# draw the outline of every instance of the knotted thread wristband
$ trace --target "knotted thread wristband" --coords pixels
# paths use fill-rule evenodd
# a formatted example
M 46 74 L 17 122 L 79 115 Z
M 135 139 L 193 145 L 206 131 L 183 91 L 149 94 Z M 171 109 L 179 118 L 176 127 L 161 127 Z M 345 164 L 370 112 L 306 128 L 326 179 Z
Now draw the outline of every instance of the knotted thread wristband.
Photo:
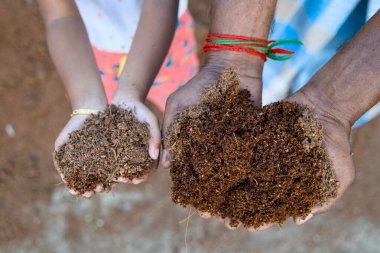
M 265 62 L 268 58 L 281 61 L 290 59 L 295 52 L 281 48 L 274 48 L 280 45 L 289 44 L 295 44 L 302 45 L 301 41 L 292 39 L 275 41 L 276 40 L 266 40 L 258 38 L 249 37 L 232 35 L 214 34 L 208 34 L 206 39 L 206 43 L 203 48 L 204 52 L 224 50 L 242 52 L 261 57 Z

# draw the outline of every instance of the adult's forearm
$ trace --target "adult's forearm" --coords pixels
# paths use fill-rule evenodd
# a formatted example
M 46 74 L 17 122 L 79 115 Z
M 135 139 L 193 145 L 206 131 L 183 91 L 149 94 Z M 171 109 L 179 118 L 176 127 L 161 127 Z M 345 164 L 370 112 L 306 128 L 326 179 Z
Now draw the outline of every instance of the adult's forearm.
M 176 25 L 178 8 L 178 1 L 170 0 L 164 0 L 159 3 L 155 0 L 145 0 L 143 6 L 139 23 L 127 60 L 125 67 L 120 78 L 120 85 L 118 91 L 132 98 L 136 98 L 144 100 L 166 56 L 173 37 Z
M 45 22 L 48 47 L 54 63 L 63 81 L 71 102 L 73 109 L 84 108 L 90 108 L 99 109 L 107 104 L 106 98 L 88 37 L 84 25 L 73 1 L 58 1 L 40 0 L 41 9 Z
M 269 0 L 265 1 L 261 0 L 244 0 L 240 1 L 230 0 L 211 0 L 210 19 L 210 33 L 239 35 L 264 39 L 267 39 L 274 14 L 277 0 Z M 219 60 L 225 58 L 227 65 L 236 64 L 242 71 L 246 69 L 261 77 L 262 73 L 262 69 L 264 62 L 259 56 L 250 55 L 245 53 L 228 51 L 216 51 L 212 52 L 207 52 L 207 60 L 217 64 L 225 64 Z
M 214 34 L 237 35 L 262 39 L 267 39 L 274 14 L 277 0 L 241 0 L 237 1 L 233 0 L 211 0 L 210 19 L 210 33 Z M 209 51 L 206 55 L 206 64 L 203 69 L 210 72 L 220 73 L 226 68 L 233 67 L 240 76 L 240 87 L 251 91 L 251 98 L 257 106 L 261 106 L 262 90 L 262 74 L 264 61 L 261 57 L 242 52 L 228 51 L 223 50 L 221 51 Z
M 302 90 L 312 100 L 322 104 L 333 116 L 338 118 L 345 122 L 350 126 L 363 114 L 380 100 L 380 10 L 373 18 L 369 21 L 342 50 L 320 70 Z
M 210 32 L 213 33 L 232 34 L 267 39 L 274 14 L 276 3 L 278 1 L 272 0 L 243 0 L 239 1 L 231 0 L 211 0 L 211 6 L 210 13 L 211 19 L 210 28 Z

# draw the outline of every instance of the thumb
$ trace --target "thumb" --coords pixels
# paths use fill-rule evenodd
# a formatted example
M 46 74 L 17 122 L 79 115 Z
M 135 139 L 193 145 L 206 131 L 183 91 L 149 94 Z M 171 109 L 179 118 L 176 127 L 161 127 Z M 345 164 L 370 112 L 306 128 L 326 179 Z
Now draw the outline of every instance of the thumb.
M 149 110 L 150 109 L 144 108 L 144 113 L 145 115 L 143 120 L 142 121 L 147 123 L 149 128 L 150 138 L 148 144 L 149 146 L 148 150 L 149 154 L 152 159 L 157 160 L 159 156 L 159 152 L 161 141 L 161 134 L 158 120 L 154 113 Z
M 173 103 L 171 97 L 169 97 L 166 104 L 166 110 L 165 110 L 161 133 L 162 131 L 162 134 L 164 143 L 165 145 L 165 141 L 169 127 L 173 121 L 175 116 L 177 112 Z M 165 146 L 164 144 L 163 146 L 163 150 L 161 158 L 161 166 L 164 168 L 170 168 L 171 164 L 171 160 L 169 152 Z
M 56 151 L 65 143 L 68 141 L 70 133 L 74 131 L 78 130 L 82 128 L 84 122 L 88 116 L 89 115 L 76 115 L 72 117 L 71 117 L 67 124 L 65 126 L 60 133 L 55 142 L 54 147 Z

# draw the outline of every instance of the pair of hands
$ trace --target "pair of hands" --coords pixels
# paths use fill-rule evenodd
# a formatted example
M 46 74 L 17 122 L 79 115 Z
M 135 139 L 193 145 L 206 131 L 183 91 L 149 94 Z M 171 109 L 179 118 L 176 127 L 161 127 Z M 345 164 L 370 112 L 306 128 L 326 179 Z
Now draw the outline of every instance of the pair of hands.
M 331 108 L 328 108 L 311 89 L 303 90 L 303 89 L 284 100 L 306 105 L 314 109 L 318 116 L 322 125 L 324 132 L 324 138 L 327 151 L 338 179 L 338 188 L 337 197 L 331 200 L 323 206 L 314 207 L 311 213 L 305 218 L 298 217 L 294 219 L 296 224 L 302 224 L 314 216 L 325 212 L 337 201 L 352 182 L 355 174 L 355 170 L 351 154 L 349 139 L 351 129 L 351 125 L 343 119 L 342 115 L 333 115 Z M 236 70 L 240 77 L 240 89 L 248 89 L 251 93 L 251 98 L 257 106 L 261 106 L 261 101 L 262 83 L 261 79 L 262 69 L 262 63 L 258 62 L 235 61 L 230 58 L 215 58 L 211 55 L 208 62 L 197 75 L 186 84 L 170 96 L 167 102 L 164 120 L 162 128 L 163 137 L 165 138 L 165 134 L 176 114 L 192 105 L 200 104 L 200 95 L 206 87 L 213 84 L 219 77 L 225 68 L 231 66 L 237 66 Z M 156 115 L 139 99 L 131 98 L 121 92 L 117 92 L 112 102 L 114 104 L 126 108 L 133 108 L 139 121 L 148 123 L 151 136 L 149 143 L 149 153 L 152 159 L 158 160 L 159 154 L 159 150 L 161 143 L 161 133 L 159 124 Z M 81 115 L 76 115 L 70 119 L 58 137 L 55 143 L 55 149 L 67 141 L 69 133 L 81 128 L 85 120 L 89 116 Z M 163 150 L 161 157 L 161 166 L 165 168 L 170 168 L 170 158 L 167 151 Z M 119 178 L 114 181 L 117 182 L 138 184 L 146 180 L 147 176 L 130 181 L 125 178 Z M 83 197 L 91 197 L 97 192 L 101 192 L 104 190 L 100 185 L 93 191 L 84 193 Z M 266 229 L 274 224 L 266 224 L 259 228 L 248 230 L 252 231 L 258 231 Z M 229 219 L 220 219 L 227 227 L 232 229 L 229 223 Z M 199 213 L 202 218 L 209 218 L 212 216 L 207 213 Z M 69 189 L 70 194 L 78 195 L 74 190 Z M 97 105 L 101 108 L 105 108 L 106 105 Z M 61 176 L 63 181 L 65 181 L 62 174 Z
M 285 101 L 306 105 L 314 109 L 322 125 L 326 149 L 331 160 L 338 180 L 338 189 L 336 198 L 330 200 L 322 206 L 317 206 L 313 208 L 311 213 L 306 218 L 297 217 L 293 220 L 296 224 L 301 225 L 314 216 L 321 214 L 329 210 L 342 195 L 353 181 L 355 174 L 355 169 L 352 157 L 349 139 L 351 131 L 351 126 L 349 122 L 344 119 L 343 115 L 334 115 L 332 110 L 326 106 L 324 102 L 319 100 L 317 90 L 309 89 L 303 90 L 303 89 L 285 99 Z M 187 108 L 191 105 L 200 104 L 199 98 L 202 91 L 217 80 L 225 68 L 229 66 L 230 60 L 227 60 L 226 64 L 208 64 L 201 70 L 199 74 L 169 97 L 166 106 L 165 116 L 162 133 L 165 135 L 167 129 L 177 113 Z M 231 65 L 240 66 L 236 68 L 240 78 L 240 89 L 248 89 L 251 93 L 251 98 L 257 106 L 261 107 L 262 83 L 260 66 L 250 66 L 254 68 L 248 68 L 240 62 Z M 162 156 L 161 163 L 165 169 L 170 167 L 170 158 L 164 149 Z M 258 228 L 249 228 L 248 231 L 259 231 L 267 229 L 275 224 L 266 224 Z M 218 219 L 225 224 L 225 226 L 231 229 L 236 229 L 236 227 L 231 227 L 229 218 L 224 219 L 220 218 Z M 199 213 L 200 217 L 208 219 L 212 216 L 208 213 Z
M 138 99 L 132 98 L 122 92 L 117 91 L 112 101 L 113 104 L 125 109 L 132 109 L 134 112 L 136 117 L 139 121 L 148 123 L 151 138 L 149 141 L 149 154 L 152 159 L 158 160 L 161 140 L 161 136 L 159 124 L 156 116 L 144 103 Z M 81 129 L 85 121 L 90 115 L 73 115 L 71 118 L 59 134 L 55 142 L 54 148 L 57 151 L 61 145 L 68 141 L 69 135 L 72 132 Z M 124 177 L 121 177 L 114 179 L 114 183 L 126 183 L 139 184 L 145 181 L 149 177 L 146 174 L 145 176 L 131 180 Z M 92 191 L 88 191 L 82 194 L 83 197 L 89 198 L 98 192 L 104 192 L 104 187 L 100 184 Z M 88 103 L 91 105 L 87 108 L 96 109 L 100 111 L 104 110 L 107 105 L 105 104 Z M 68 188 L 68 191 L 73 195 L 79 195 L 79 193 L 73 189 Z M 63 173 L 59 175 L 64 183 L 66 183 Z M 54 160 L 55 167 L 58 168 L 57 162 Z

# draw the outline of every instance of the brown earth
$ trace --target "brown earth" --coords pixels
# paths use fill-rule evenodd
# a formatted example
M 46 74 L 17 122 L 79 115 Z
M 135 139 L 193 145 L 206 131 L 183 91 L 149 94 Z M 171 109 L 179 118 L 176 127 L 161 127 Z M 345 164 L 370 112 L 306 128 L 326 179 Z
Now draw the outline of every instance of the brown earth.
M 90 200 L 73 198 L 64 187 L 54 168 L 51 155 L 54 141 L 61 129 L 69 119 L 70 108 L 64 94 L 63 87 L 52 65 L 47 52 L 42 25 L 34 0 L 0 0 L 0 231 L 0 252 L 63 252 L 112 252 L 139 252 L 143 253 L 170 252 L 231 252 L 246 253 L 250 252 L 281 253 L 325 252 L 366 253 L 379 252 L 380 222 L 378 215 L 380 211 L 380 155 L 380 116 L 356 131 L 353 149 L 357 171 L 355 181 L 329 213 L 314 218 L 299 227 L 289 221 L 285 223 L 282 230 L 274 228 L 260 233 L 249 233 L 244 230 L 230 231 L 215 219 L 205 220 L 197 217 L 192 210 L 187 211 L 170 203 L 168 170 L 159 170 L 143 185 L 119 185 L 109 194 L 100 194 Z M 195 26 L 203 31 L 196 34 L 201 42 L 207 27 L 202 21 Z M 207 8 L 196 8 L 198 20 L 205 20 Z M 204 6 L 206 1 L 200 0 L 191 0 L 191 6 Z
M 6 0 L 0 2 L 0 59 L 1 63 L 0 74 L 0 124 L 1 128 L 0 141 L 0 199 L 2 215 L 0 217 L 0 242 L 22 239 L 31 234 L 39 234 L 40 224 L 30 226 L 30 221 L 23 222 L 23 213 L 27 207 L 29 216 L 37 215 L 38 211 L 32 206 L 35 201 L 48 202 L 55 184 L 60 182 L 53 169 L 51 155 L 54 139 L 58 133 L 59 127 L 63 125 L 69 112 L 69 107 L 65 99 L 64 92 L 52 65 L 46 49 L 44 33 L 36 5 L 23 1 Z M 9 134 L 6 134 L 5 128 L 7 126 Z
M 140 123 L 134 115 L 132 111 L 111 105 L 101 112 L 86 119 L 82 128 L 71 133 L 67 142 L 62 145 L 54 154 L 59 173 L 63 175 L 67 186 L 80 194 L 95 190 L 99 185 L 107 192 L 119 177 L 126 178 L 130 180 L 141 177 L 148 174 L 152 171 L 154 164 L 154 160 L 150 158 L 148 151 L 148 142 L 150 138 L 148 126 L 146 123 Z
M 231 69 L 226 69 L 218 81 L 202 92 L 200 105 L 194 106 L 178 114 L 169 129 L 165 144 L 173 159 L 170 173 L 173 181 L 172 190 L 172 201 L 185 207 L 191 205 L 200 211 L 224 218 L 230 218 L 232 226 L 242 223 L 246 227 L 257 228 L 266 224 L 276 223 L 281 224 L 289 217 L 305 217 L 311 212 L 311 208 L 325 203 L 328 198 L 335 197 L 337 188 L 335 175 L 323 143 L 323 129 L 317 117 L 309 107 L 287 102 L 278 102 L 259 108 L 255 107 L 248 90 L 238 90 L 239 82 L 238 75 Z

